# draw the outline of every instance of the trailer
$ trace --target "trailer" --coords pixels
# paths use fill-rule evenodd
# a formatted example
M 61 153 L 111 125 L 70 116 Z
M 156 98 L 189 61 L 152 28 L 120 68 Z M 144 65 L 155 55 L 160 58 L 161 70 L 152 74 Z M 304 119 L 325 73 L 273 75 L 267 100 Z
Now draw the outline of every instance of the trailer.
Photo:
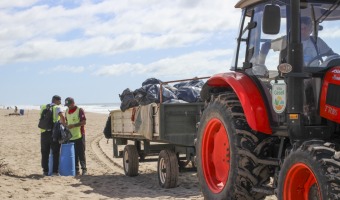
M 195 140 L 200 119 L 204 106 L 204 102 L 186 103 L 163 103 L 161 98 L 160 103 L 154 103 L 142 106 L 133 107 L 128 109 L 124 112 L 120 110 L 115 110 L 110 112 L 111 122 L 111 130 L 113 142 L 113 156 L 123 158 L 123 165 L 124 171 L 127 176 L 137 176 L 140 162 L 154 161 L 155 156 L 158 156 L 157 162 L 157 173 L 160 186 L 164 188 L 172 188 L 177 186 L 178 182 L 179 169 L 195 170 Z M 120 150 L 120 145 L 124 145 L 124 150 Z

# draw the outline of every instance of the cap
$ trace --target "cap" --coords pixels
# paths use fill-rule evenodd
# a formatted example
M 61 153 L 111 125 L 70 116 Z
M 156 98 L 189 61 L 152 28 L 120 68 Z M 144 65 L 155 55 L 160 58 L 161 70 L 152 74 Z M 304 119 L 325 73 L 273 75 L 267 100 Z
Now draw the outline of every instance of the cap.
M 52 98 L 52 102 L 56 100 L 61 100 L 61 97 L 58 95 L 54 95 Z
M 312 22 L 310 17 L 306 16 L 303 16 L 299 19 L 301 19 L 301 22 L 302 24 L 311 25 Z
M 74 103 L 74 99 L 71 97 L 67 97 L 65 100 L 65 106 L 68 106 Z

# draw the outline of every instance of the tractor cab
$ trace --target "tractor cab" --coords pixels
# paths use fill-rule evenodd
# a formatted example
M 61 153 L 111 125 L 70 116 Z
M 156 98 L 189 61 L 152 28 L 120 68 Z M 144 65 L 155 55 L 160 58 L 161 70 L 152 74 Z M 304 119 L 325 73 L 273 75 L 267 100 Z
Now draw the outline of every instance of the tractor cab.
M 267 105 L 271 127 L 283 127 L 289 124 L 289 117 L 300 117 L 299 123 L 303 126 L 322 126 L 327 123 L 323 118 L 331 118 L 339 123 L 340 114 L 339 105 L 340 82 L 334 79 L 340 79 L 339 67 L 340 63 L 340 46 L 336 44 L 340 39 L 340 10 L 339 1 L 332 0 L 328 1 L 301 1 L 296 15 L 290 0 L 274 1 L 265 1 L 254 0 L 250 1 L 241 1 L 235 6 L 243 9 L 240 25 L 238 43 L 234 60 L 232 64 L 232 70 L 245 73 L 251 77 L 259 87 Z M 326 78 L 327 73 L 331 73 L 335 78 Z M 301 113 L 301 116 L 287 114 Z

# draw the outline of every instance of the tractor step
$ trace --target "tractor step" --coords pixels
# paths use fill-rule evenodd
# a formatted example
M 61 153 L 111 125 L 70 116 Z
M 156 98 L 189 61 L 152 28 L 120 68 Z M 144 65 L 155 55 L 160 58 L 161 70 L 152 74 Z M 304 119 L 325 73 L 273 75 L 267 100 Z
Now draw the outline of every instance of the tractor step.
M 253 187 L 252 190 L 254 192 L 262 193 L 268 195 L 274 195 L 274 190 L 276 189 L 268 186 L 262 186 L 260 187 Z

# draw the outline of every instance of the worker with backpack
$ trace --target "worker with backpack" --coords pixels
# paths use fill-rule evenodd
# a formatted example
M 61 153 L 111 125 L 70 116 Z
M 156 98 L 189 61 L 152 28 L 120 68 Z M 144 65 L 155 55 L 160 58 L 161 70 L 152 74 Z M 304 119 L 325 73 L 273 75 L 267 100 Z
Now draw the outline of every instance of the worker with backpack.
M 59 159 L 60 145 L 58 141 L 54 141 L 52 135 L 53 128 L 55 123 L 59 121 L 66 126 L 65 122 L 65 118 L 59 106 L 61 103 L 61 97 L 57 95 L 54 95 L 50 104 L 43 105 L 41 106 L 40 117 L 38 126 L 41 132 L 41 154 L 42 158 L 41 161 L 41 165 L 43 169 L 43 175 L 47 176 L 49 169 L 49 155 L 51 150 L 53 154 L 53 174 L 58 174 Z

